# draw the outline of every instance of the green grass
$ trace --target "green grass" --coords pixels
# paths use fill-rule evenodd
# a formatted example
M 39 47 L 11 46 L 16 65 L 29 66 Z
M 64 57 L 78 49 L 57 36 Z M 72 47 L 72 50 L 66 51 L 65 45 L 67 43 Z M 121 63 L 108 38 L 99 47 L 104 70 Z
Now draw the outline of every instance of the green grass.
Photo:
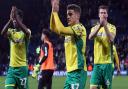
M 116 76 L 118 77 L 114 77 L 113 82 L 113 88 L 111 89 L 128 89 L 128 76 Z M 53 82 L 52 89 L 63 89 L 65 78 L 66 77 L 53 77 Z M 29 89 L 37 89 L 37 80 L 35 79 L 31 79 L 33 78 L 29 77 Z M 0 89 L 4 89 L 4 83 L 5 77 L 0 77 Z M 86 83 L 86 88 L 84 89 L 89 89 L 89 78 L 90 80 L 89 76 Z

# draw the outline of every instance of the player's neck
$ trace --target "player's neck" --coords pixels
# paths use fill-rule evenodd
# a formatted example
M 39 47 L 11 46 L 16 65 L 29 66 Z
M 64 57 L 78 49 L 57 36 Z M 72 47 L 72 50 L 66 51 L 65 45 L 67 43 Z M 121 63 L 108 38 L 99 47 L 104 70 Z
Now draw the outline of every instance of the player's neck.
M 80 23 L 78 19 L 75 24 L 79 24 Z
M 17 27 L 13 28 L 17 30 L 15 31 L 21 31 L 21 28 Z
M 70 25 L 72 26 L 80 23 L 78 19 L 77 21 Z

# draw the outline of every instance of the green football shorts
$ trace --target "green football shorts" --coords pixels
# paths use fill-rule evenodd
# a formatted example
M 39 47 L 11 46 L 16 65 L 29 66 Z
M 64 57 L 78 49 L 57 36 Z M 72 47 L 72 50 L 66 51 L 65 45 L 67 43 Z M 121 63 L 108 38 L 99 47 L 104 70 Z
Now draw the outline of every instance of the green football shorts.
M 67 73 L 67 77 L 65 82 L 64 89 L 84 89 L 86 84 L 87 74 L 87 72 L 83 70 L 79 69 L 71 72 L 69 72 Z
M 112 83 L 113 69 L 114 69 L 112 65 L 113 64 L 95 64 L 93 69 L 92 76 L 91 74 L 90 86 L 97 86 L 98 89 L 101 87 L 103 87 L 105 89 L 111 89 L 112 87 Z
M 14 88 L 18 87 L 18 89 L 28 89 L 28 67 L 26 66 L 22 66 L 24 67 L 9 67 L 6 78 L 5 83 L 5 89 L 16 89 Z

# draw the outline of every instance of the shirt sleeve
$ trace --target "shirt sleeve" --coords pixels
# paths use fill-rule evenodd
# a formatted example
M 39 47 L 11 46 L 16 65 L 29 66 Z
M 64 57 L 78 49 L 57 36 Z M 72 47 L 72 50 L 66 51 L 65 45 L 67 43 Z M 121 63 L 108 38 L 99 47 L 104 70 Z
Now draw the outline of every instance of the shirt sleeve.
M 94 31 L 94 27 L 92 27 L 91 30 L 92 33 Z
M 115 35 L 116 35 L 116 27 L 113 25 L 112 24 L 110 31 L 112 33 Z
M 52 31 L 57 33 L 58 34 L 69 35 L 73 35 L 74 33 L 71 27 L 69 26 L 70 27 L 65 27 L 60 20 L 58 14 L 56 12 L 52 12 L 50 20 L 50 28 Z
M 30 33 L 30 35 L 28 36 L 23 32 L 25 36 L 26 39 L 29 40 L 30 40 L 31 36 L 31 30 L 29 28 L 27 29 Z
M 39 59 L 39 63 L 40 65 L 47 59 L 48 55 L 48 50 L 49 48 L 47 43 L 45 43 L 44 46 L 41 47 L 41 48 L 44 52 L 44 56 Z

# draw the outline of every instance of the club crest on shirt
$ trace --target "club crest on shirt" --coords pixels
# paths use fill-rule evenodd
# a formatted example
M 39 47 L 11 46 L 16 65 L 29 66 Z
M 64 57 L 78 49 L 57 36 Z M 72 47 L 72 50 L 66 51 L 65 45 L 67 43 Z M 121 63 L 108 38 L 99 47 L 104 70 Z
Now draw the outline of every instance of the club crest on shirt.
M 24 43 L 24 39 L 21 37 L 19 38 L 14 38 L 13 37 L 12 42 L 18 44 L 20 43 L 20 44 Z
M 23 43 L 25 41 L 22 39 L 15 39 L 14 42 L 17 43 Z
M 106 33 L 102 33 L 104 32 L 100 33 L 102 32 L 96 34 L 98 35 L 96 36 L 105 37 L 107 36 Z
M 71 41 L 71 36 L 67 36 L 69 37 L 65 37 L 65 43 L 67 43 Z
M 20 43 L 20 44 L 24 42 L 24 36 L 22 32 L 18 33 L 14 32 L 16 33 L 13 33 L 14 36 L 12 38 L 12 42 L 15 43 Z

